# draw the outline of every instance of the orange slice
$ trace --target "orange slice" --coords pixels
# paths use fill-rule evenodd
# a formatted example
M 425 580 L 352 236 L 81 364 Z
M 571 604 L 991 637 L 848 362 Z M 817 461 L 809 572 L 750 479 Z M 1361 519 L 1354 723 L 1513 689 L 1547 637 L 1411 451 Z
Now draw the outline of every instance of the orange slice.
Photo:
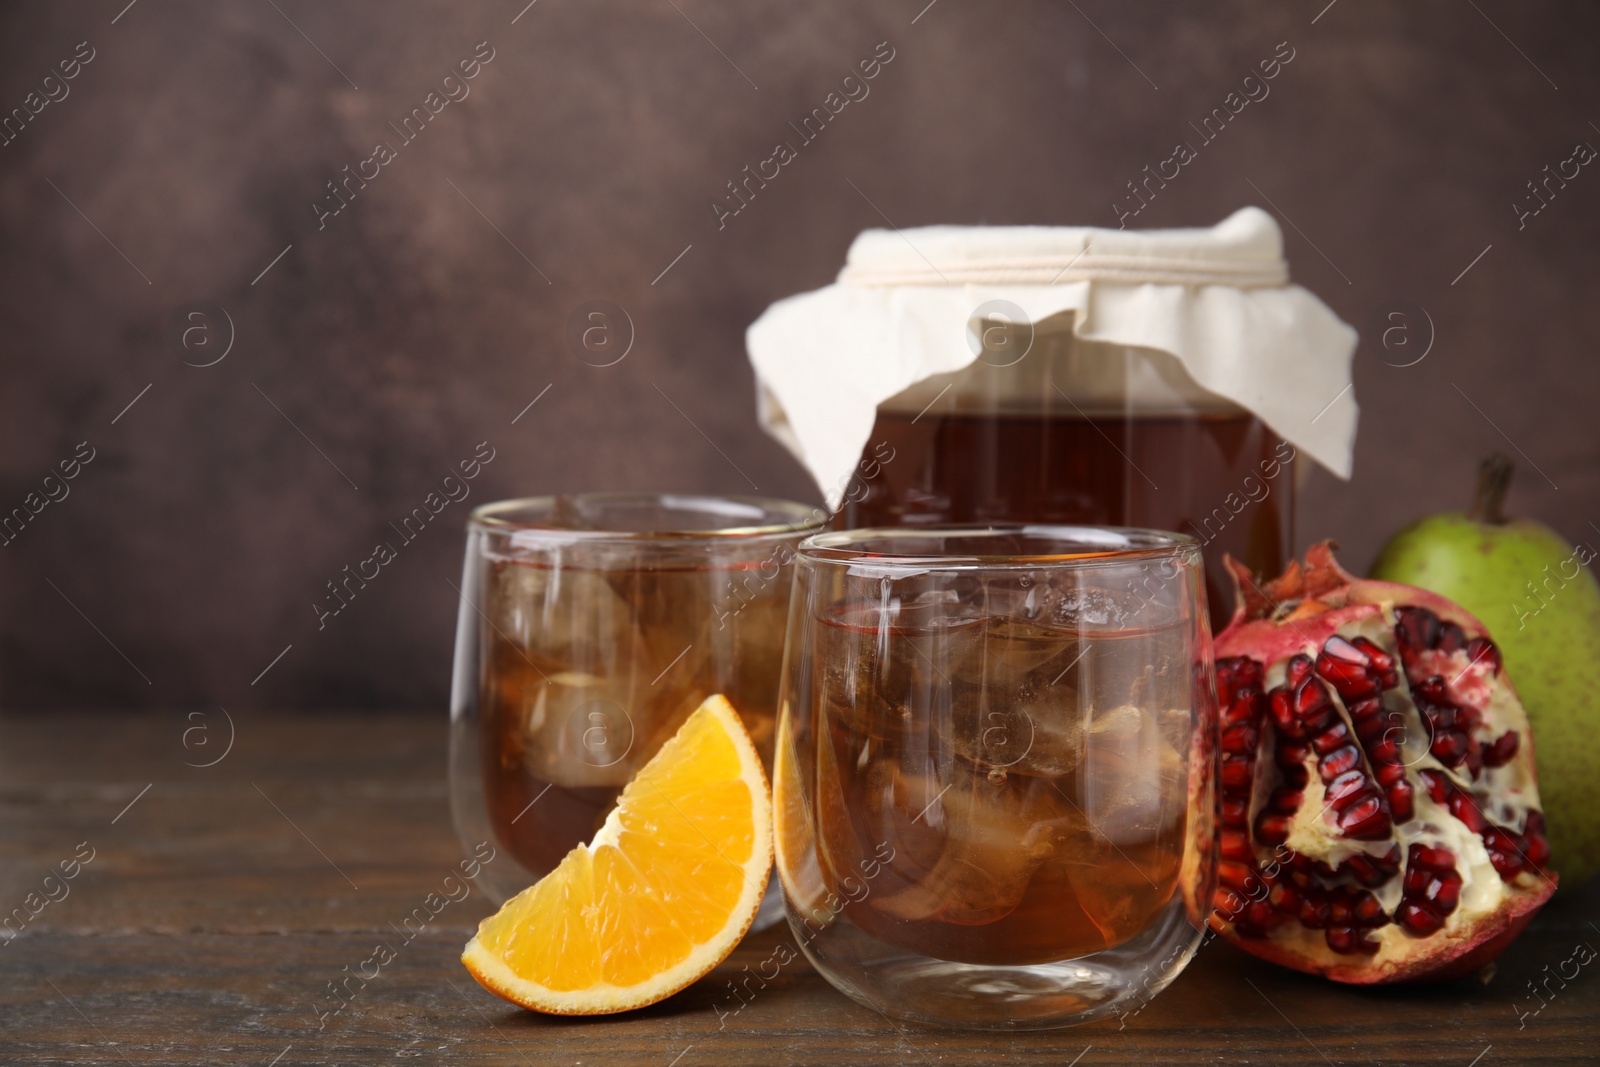
M 688 986 L 724 959 L 747 931 L 759 907 L 773 861 L 771 798 L 758 753 L 734 709 L 721 695 L 707 699 L 630 782 L 592 842 L 574 848 L 554 870 L 482 922 L 461 960 L 483 987 L 512 1002 L 540 1012 L 569 1015 L 610 1013 L 650 1005 Z

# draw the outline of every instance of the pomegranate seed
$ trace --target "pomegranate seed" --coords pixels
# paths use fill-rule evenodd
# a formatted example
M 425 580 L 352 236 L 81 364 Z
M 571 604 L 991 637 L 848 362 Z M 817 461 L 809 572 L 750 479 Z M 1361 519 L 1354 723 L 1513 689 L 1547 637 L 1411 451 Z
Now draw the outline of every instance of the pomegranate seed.
M 1312 750 L 1310 744 L 1294 743 L 1280 743 L 1277 748 L 1276 759 L 1279 766 L 1285 769 L 1293 767 L 1301 767 L 1310 756 Z
M 1274 846 L 1287 840 L 1292 826 L 1292 816 L 1298 811 L 1303 795 L 1297 790 L 1279 786 L 1274 792 L 1267 806 L 1258 817 L 1255 830 L 1257 837 L 1264 845 Z
M 1376 694 L 1346 701 L 1346 705 L 1359 730 L 1362 724 L 1371 721 L 1376 713 L 1382 710 L 1381 700 Z
M 1421 937 L 1429 936 L 1437 932 L 1444 924 L 1444 918 L 1418 902 L 1402 902 L 1396 913 L 1396 922 L 1410 934 Z
M 1267 894 L 1267 899 L 1278 912 L 1291 918 L 1300 918 L 1310 898 L 1306 892 L 1285 883 L 1272 886 L 1272 893 Z
M 1438 639 L 1440 624 L 1438 617 L 1429 609 L 1413 606 L 1406 606 L 1395 609 L 1398 621 L 1397 635 L 1402 645 L 1414 651 L 1434 648 Z
M 1247 795 L 1253 779 L 1253 760 L 1229 756 L 1225 756 L 1222 761 L 1220 774 L 1221 782 L 1225 789 L 1244 789 Z
M 1297 717 L 1303 720 L 1311 719 L 1331 704 L 1326 688 L 1318 680 L 1308 677 L 1294 690 L 1293 697 L 1294 707 Z
M 1355 877 L 1364 884 L 1374 876 L 1375 870 L 1374 866 L 1366 856 L 1354 856 L 1342 863 L 1338 869 L 1339 873 L 1347 873 Z
M 1303 723 L 1309 735 L 1314 739 L 1317 735 L 1336 726 L 1343 728 L 1348 736 L 1348 728 L 1344 726 L 1337 709 L 1331 702 L 1321 706 L 1308 715 Z
M 1319 771 L 1324 781 L 1330 781 L 1352 771 L 1360 772 L 1361 763 L 1359 750 L 1354 744 L 1346 744 L 1323 757 L 1319 764 Z
M 1446 915 L 1454 911 L 1459 901 L 1460 891 L 1463 883 L 1460 875 L 1453 870 L 1440 876 L 1429 888 L 1428 896 L 1437 910 Z
M 1312 739 L 1312 746 L 1319 754 L 1326 755 L 1346 744 L 1351 740 L 1350 732 L 1342 720 L 1336 720 Z
M 1298 739 L 1304 738 L 1305 734 L 1295 714 L 1289 688 L 1279 687 L 1270 693 L 1270 709 L 1272 720 L 1280 732 L 1287 737 Z
M 1231 919 L 1242 912 L 1246 904 L 1246 899 L 1232 890 L 1224 887 L 1218 887 L 1215 891 L 1213 897 L 1213 908 L 1226 917 Z
M 1387 916 L 1383 914 L 1381 906 L 1376 907 L 1376 898 L 1368 892 L 1343 886 L 1337 886 L 1327 891 L 1327 898 L 1329 902 L 1329 923 L 1331 928 L 1346 927 L 1358 928 L 1381 926 L 1388 922 Z
M 1324 934 L 1330 948 L 1337 953 L 1346 955 L 1355 954 L 1372 954 L 1377 952 L 1379 947 L 1376 943 L 1365 940 L 1358 930 L 1348 927 L 1330 927 Z
M 1292 820 L 1284 816 L 1263 811 L 1258 817 L 1255 828 L 1255 834 L 1258 841 L 1264 845 L 1274 846 L 1284 843 L 1288 838 L 1291 831 Z
M 1254 756 L 1259 738 L 1259 733 L 1253 724 L 1247 722 L 1238 725 L 1224 731 L 1221 738 L 1220 747 L 1226 753 Z
M 1398 762 L 1386 762 L 1379 766 L 1376 773 L 1376 777 L 1380 785 L 1389 790 L 1393 790 L 1401 786 L 1405 786 L 1405 792 L 1408 797 L 1412 794 L 1410 784 L 1405 777 L 1405 766 Z
M 1441 651 L 1448 652 L 1464 650 L 1467 644 L 1467 638 L 1462 628 L 1455 624 L 1446 622 L 1441 626 L 1437 643 L 1434 647 Z
M 1523 866 L 1521 859 L 1515 855 L 1490 849 L 1489 856 L 1492 864 L 1504 881 L 1512 881 L 1522 872 Z
M 1515 731 L 1507 731 L 1498 738 L 1484 751 L 1482 756 L 1484 765 L 1492 768 L 1502 766 L 1510 762 L 1515 755 L 1519 747 L 1519 734 Z
M 1339 815 L 1337 823 L 1344 836 L 1358 840 L 1374 840 L 1386 838 L 1393 829 L 1392 819 L 1380 796 L 1374 794 L 1354 805 Z
M 1469 657 L 1470 662 L 1486 665 L 1492 668 L 1494 674 L 1499 674 L 1503 668 L 1501 655 L 1496 645 L 1486 637 L 1480 636 L 1469 641 L 1465 649 Z
M 1381 870 L 1368 856 L 1352 857 L 1341 865 L 1339 870 L 1355 878 L 1361 884 L 1374 887 L 1384 884 L 1393 873 Z
M 1218 864 L 1218 878 L 1220 883 L 1239 892 L 1248 894 L 1261 884 L 1249 864 L 1236 861 L 1223 861 Z
M 1370 788 L 1363 773 L 1358 768 L 1340 775 L 1327 784 L 1326 791 L 1328 802 L 1342 809 L 1352 797 L 1370 792 Z
M 1448 806 L 1452 814 L 1473 832 L 1482 835 L 1488 824 L 1481 811 L 1468 795 L 1458 790 L 1454 793 Z
M 1310 657 L 1304 654 L 1298 654 L 1290 658 L 1286 666 L 1286 686 L 1292 690 L 1297 687 L 1311 675 L 1313 668 L 1313 662 Z
M 1354 911 L 1357 920 L 1364 926 L 1379 926 L 1387 924 L 1388 918 L 1381 904 L 1376 897 L 1369 893 L 1363 893 L 1357 899 Z
M 1340 635 L 1335 634 L 1326 641 L 1322 649 L 1322 655 L 1346 664 L 1355 665 L 1364 668 L 1369 665 L 1369 658 L 1362 650 Z
M 1545 821 L 1541 812 L 1535 810 L 1528 813 L 1525 821 L 1523 834 L 1524 844 L 1524 855 L 1529 865 L 1535 869 L 1542 868 L 1548 863 L 1550 851 L 1545 835 Z
M 1298 915 L 1301 905 L 1301 895 L 1291 886 L 1280 883 L 1272 888 L 1268 896 L 1268 901 L 1276 911 L 1289 915 Z
M 1415 813 L 1413 788 L 1410 782 L 1403 779 L 1389 787 L 1386 793 L 1390 806 L 1392 818 L 1396 824 L 1403 824 L 1411 819 Z
M 1259 690 L 1262 674 L 1262 665 L 1257 661 L 1249 657 L 1238 656 L 1219 659 L 1216 663 L 1216 675 L 1220 702 L 1230 705 L 1236 700 L 1240 690 L 1246 686 L 1254 686 Z
M 1363 865 L 1371 867 L 1370 880 L 1363 878 L 1362 884 L 1377 888 L 1393 878 L 1400 872 L 1400 845 L 1390 845 L 1388 851 L 1380 856 L 1362 856 Z
M 1369 669 L 1369 658 L 1365 652 L 1339 635 L 1328 638 L 1316 661 L 1316 672 L 1331 684 L 1346 700 L 1370 695 L 1378 691 L 1378 678 Z
M 1222 825 L 1232 827 L 1241 827 L 1246 825 L 1248 820 L 1248 801 L 1231 797 L 1222 799 L 1220 807 Z
M 1221 855 L 1227 859 L 1247 862 L 1254 860 L 1254 853 L 1247 833 L 1239 830 L 1226 830 L 1219 835 Z
M 1258 718 L 1261 710 L 1260 702 L 1263 694 L 1259 687 L 1247 684 L 1238 689 L 1233 699 L 1227 706 L 1226 717 L 1233 721 L 1253 721 Z
M 1303 799 L 1303 794 L 1301 790 L 1287 787 L 1278 787 L 1273 793 L 1268 804 L 1269 808 L 1278 813 L 1291 815 L 1298 811 Z
M 1521 843 L 1520 836 L 1502 827 L 1492 825 L 1480 835 L 1484 841 L 1486 848 L 1491 852 L 1501 852 L 1513 857 L 1518 857 L 1520 862 Z
M 1382 688 L 1389 689 L 1398 686 L 1398 679 L 1394 657 L 1366 637 L 1357 637 L 1352 640 L 1351 644 L 1366 655 L 1369 667 L 1378 674 Z
M 1426 769 L 1421 771 L 1420 775 L 1427 786 L 1434 802 L 1442 804 L 1446 802 L 1448 792 L 1448 782 L 1445 775 L 1436 771 Z
M 1334 877 L 1349 876 L 1356 878 L 1361 884 L 1374 888 L 1385 884 L 1399 871 L 1400 859 L 1399 845 L 1395 844 L 1382 856 L 1375 856 L 1368 854 L 1354 856 L 1341 863 L 1334 873 Z
M 1457 731 L 1444 729 L 1438 729 L 1429 750 L 1440 762 L 1449 767 L 1461 766 L 1468 752 L 1467 736 Z
M 1451 697 L 1444 679 L 1441 675 L 1432 675 L 1412 684 L 1413 692 L 1433 702 L 1447 706 L 1451 704 Z
M 1319 657 L 1318 664 L 1318 675 L 1331 684 L 1340 695 L 1347 700 L 1368 696 L 1377 692 L 1379 687 L 1375 675 L 1364 667 L 1340 663 L 1336 661 Z
M 1407 865 L 1437 871 L 1449 871 L 1455 869 L 1456 859 L 1455 854 L 1448 849 L 1418 845 L 1414 845 L 1410 848 Z
M 1417 701 L 1417 706 L 1427 720 L 1433 731 L 1456 729 L 1459 725 L 1460 709 L 1454 705 L 1438 703 L 1427 699 Z
M 1525 839 L 1524 855 L 1530 868 L 1537 870 L 1546 867 L 1550 857 L 1550 848 L 1546 839 L 1542 836 L 1534 836 L 1530 834 Z

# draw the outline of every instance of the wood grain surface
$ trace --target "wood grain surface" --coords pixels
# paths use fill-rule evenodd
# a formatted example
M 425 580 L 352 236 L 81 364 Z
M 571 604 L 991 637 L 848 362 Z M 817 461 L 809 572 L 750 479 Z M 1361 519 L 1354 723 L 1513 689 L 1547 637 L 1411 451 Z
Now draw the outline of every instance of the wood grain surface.
M 276 1065 L 393 1063 L 698 1067 L 727 1064 L 951 1065 L 966 1064 L 1454 1064 L 1458 1067 L 1586 1062 L 1600 1046 L 1600 969 L 1567 964 L 1578 945 L 1600 945 L 1600 895 L 1592 888 L 1553 903 L 1503 958 L 1493 979 L 1432 987 L 1356 991 L 1280 970 L 1212 941 L 1170 989 L 1128 1019 L 1042 1033 L 973 1034 L 898 1024 L 839 995 L 803 963 L 791 965 L 736 1016 L 726 981 L 789 935 L 777 929 L 752 936 L 714 975 L 643 1012 L 592 1020 L 555 1020 L 512 1008 L 477 987 L 456 957 L 488 905 L 477 892 L 445 908 L 408 942 L 399 927 L 464 857 L 447 816 L 443 719 L 416 715 L 243 715 L 231 723 L 217 709 L 205 716 L 64 714 L 0 718 L 0 902 L 9 912 L 87 844 L 94 856 L 17 935 L 0 943 L 0 1063 L 53 1065 L 99 1063 Z M 323 1016 L 328 982 L 358 969 L 381 941 L 397 954 L 339 1015 Z

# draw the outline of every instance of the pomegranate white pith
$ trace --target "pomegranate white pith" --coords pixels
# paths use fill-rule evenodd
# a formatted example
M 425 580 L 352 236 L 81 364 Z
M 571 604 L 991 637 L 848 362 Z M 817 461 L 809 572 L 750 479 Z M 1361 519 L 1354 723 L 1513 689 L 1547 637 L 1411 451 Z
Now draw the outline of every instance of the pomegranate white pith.
M 1478 621 L 1448 600 L 1409 586 L 1355 579 L 1339 568 L 1325 542 L 1264 588 L 1231 559 L 1240 587 L 1239 609 L 1216 643 L 1220 720 L 1220 862 L 1212 925 L 1246 950 L 1283 964 L 1346 982 L 1369 983 L 1449 977 L 1480 967 L 1498 954 L 1553 892 L 1527 719 L 1501 668 L 1498 652 Z

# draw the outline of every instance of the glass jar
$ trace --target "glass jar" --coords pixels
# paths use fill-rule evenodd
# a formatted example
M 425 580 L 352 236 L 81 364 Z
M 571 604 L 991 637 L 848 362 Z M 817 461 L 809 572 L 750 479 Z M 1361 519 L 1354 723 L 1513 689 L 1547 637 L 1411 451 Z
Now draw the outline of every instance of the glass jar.
M 1259 574 L 1276 575 L 1293 553 L 1293 448 L 1246 409 L 1198 385 L 1176 357 L 1162 351 L 1085 341 L 1073 334 L 1071 313 L 1031 325 L 1016 308 L 976 320 L 968 339 L 980 358 L 960 371 L 928 377 L 880 404 L 863 459 L 835 528 L 1011 521 L 1147 527 L 1182 532 L 1202 544 L 1212 627 L 1220 628 L 1232 614 L 1235 594 L 1222 557 L 1229 553 Z

